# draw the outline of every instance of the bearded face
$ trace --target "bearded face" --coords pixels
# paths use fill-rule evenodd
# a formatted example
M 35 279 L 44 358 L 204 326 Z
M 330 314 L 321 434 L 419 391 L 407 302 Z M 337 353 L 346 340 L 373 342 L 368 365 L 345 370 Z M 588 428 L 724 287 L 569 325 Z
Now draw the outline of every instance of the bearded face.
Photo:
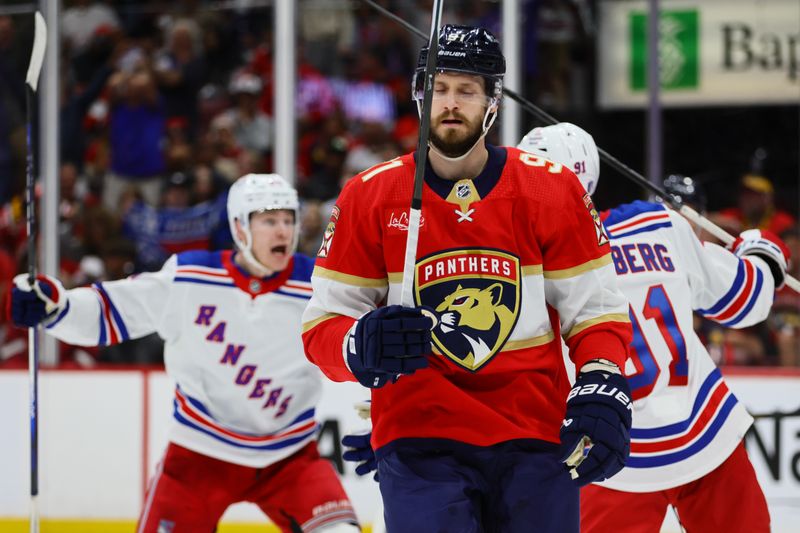
M 464 155 L 478 142 L 482 135 L 484 117 L 491 102 L 486 93 L 485 80 L 481 76 L 447 71 L 436 74 L 432 96 L 431 128 L 430 139 L 432 146 L 445 156 L 454 158 Z
M 430 137 L 430 141 L 434 147 L 447 157 L 459 157 L 472 148 L 482 135 L 482 124 L 487 106 L 482 106 L 480 114 L 475 114 L 470 118 L 458 110 L 444 110 L 432 120 Z

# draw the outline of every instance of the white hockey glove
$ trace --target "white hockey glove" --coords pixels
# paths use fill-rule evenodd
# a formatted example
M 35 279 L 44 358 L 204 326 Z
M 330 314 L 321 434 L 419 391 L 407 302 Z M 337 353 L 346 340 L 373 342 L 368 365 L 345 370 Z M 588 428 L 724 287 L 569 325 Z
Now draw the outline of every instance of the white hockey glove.
M 773 274 L 775 289 L 783 288 L 790 255 L 790 251 L 783 241 L 773 233 L 767 230 L 750 229 L 743 232 L 738 237 L 730 246 L 733 253 L 740 257 L 751 255 L 757 256 L 766 262 Z

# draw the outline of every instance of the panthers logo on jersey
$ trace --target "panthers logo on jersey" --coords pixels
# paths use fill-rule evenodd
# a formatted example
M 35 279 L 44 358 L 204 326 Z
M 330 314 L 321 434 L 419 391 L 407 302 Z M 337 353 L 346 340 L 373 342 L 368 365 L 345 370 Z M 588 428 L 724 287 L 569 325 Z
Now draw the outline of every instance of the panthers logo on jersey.
M 434 254 L 422 259 L 417 263 L 415 281 L 415 296 L 417 303 L 435 309 L 438 322 L 432 333 L 434 349 L 465 369 L 475 372 L 484 366 L 502 349 L 516 323 L 520 307 L 520 267 L 518 258 L 505 252 L 489 249 L 459 249 Z
M 584 203 L 593 220 L 597 238 L 598 246 L 603 246 L 609 242 L 609 238 L 604 226 L 603 226 L 601 218 L 593 204 L 591 197 L 588 193 L 583 196 Z
M 336 224 L 340 214 L 340 208 L 336 205 L 334 205 L 329 222 L 323 234 L 321 244 L 316 257 L 325 258 L 329 255 L 332 242 L 335 232 Z

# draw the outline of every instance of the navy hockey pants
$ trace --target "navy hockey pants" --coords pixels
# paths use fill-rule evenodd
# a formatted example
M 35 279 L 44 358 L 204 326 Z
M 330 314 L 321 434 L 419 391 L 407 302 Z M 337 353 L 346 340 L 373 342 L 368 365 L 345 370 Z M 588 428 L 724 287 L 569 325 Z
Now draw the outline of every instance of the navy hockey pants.
M 577 533 L 579 529 L 579 490 L 571 480 L 564 464 L 558 461 L 556 445 L 539 441 L 511 441 L 488 447 L 479 447 L 443 442 L 440 447 L 431 447 L 432 443 L 415 440 L 395 441 L 379 453 L 378 469 L 387 533 Z

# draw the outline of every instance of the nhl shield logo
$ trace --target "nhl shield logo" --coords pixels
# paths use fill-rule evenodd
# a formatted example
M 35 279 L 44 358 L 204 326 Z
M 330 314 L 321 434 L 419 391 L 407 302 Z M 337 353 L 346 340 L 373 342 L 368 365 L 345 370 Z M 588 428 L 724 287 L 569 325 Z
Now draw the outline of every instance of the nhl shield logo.
M 432 333 L 434 349 L 469 371 L 476 372 L 490 361 L 504 346 L 517 321 L 520 305 L 520 272 L 519 259 L 508 253 L 490 249 L 460 249 L 435 254 L 422 259 L 417 263 L 415 281 L 415 296 L 417 304 L 429 306 L 435 310 L 438 322 Z

